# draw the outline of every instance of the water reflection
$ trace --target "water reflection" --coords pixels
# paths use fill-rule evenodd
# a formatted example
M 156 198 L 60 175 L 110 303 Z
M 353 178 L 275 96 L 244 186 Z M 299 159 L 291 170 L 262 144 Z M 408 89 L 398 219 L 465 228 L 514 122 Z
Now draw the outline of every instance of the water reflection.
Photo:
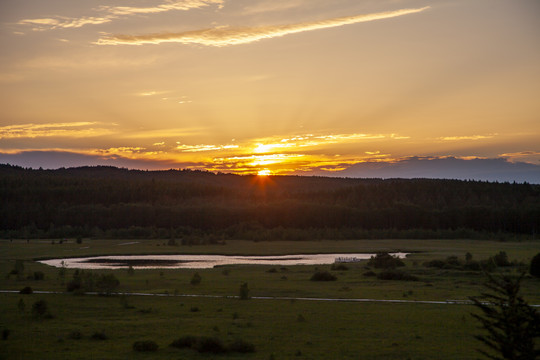
M 315 254 L 271 256 L 244 256 L 222 255 L 153 255 L 105 256 L 81 258 L 54 259 L 39 261 L 44 264 L 57 267 L 65 266 L 69 268 L 88 269 L 114 269 L 127 268 L 131 266 L 136 269 L 155 269 L 162 268 L 175 269 L 180 268 L 201 269 L 212 268 L 216 266 L 233 265 L 277 265 L 281 266 L 304 265 L 315 265 L 332 264 L 339 258 L 345 258 L 350 260 L 359 261 L 368 259 L 376 254 L 356 253 L 358 254 Z M 403 258 L 408 254 L 405 253 L 393 253 L 393 255 Z

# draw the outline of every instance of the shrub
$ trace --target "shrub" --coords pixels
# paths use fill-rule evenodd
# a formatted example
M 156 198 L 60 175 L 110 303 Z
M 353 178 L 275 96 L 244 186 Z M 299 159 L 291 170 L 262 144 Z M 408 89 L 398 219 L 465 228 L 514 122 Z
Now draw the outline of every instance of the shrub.
M 365 272 L 363 275 L 367 277 L 372 277 L 376 276 L 376 273 L 370 270 L 370 271 Z
M 540 279 L 540 253 L 539 253 L 533 257 L 531 261 L 530 268 L 530 274 L 536 277 L 539 277 Z
M 134 351 L 143 352 L 154 352 L 158 350 L 158 346 L 154 341 L 148 340 L 144 340 L 146 341 L 135 341 L 132 346 Z
M 417 281 L 418 279 L 417 277 L 398 270 L 385 270 L 387 271 L 383 271 L 377 275 L 377 278 L 383 280 L 392 280 L 411 281 Z
M 386 252 L 378 252 L 375 257 L 371 257 L 367 265 L 377 268 L 392 269 L 398 267 L 402 267 L 406 265 L 397 257 L 393 256 Z
M 21 294 L 32 294 L 33 292 L 32 288 L 28 286 L 25 287 L 18 292 Z
M 190 282 L 192 286 L 193 285 L 197 285 L 200 284 L 202 279 L 200 275 L 196 272 L 193 276 Z
M 345 271 L 349 269 L 347 266 L 341 263 L 337 263 L 339 264 L 334 263 L 331 267 L 331 270 L 338 271 Z
M 32 315 L 35 317 L 45 317 L 48 313 L 48 305 L 46 301 L 44 300 L 37 300 L 32 306 Z
M 198 338 L 196 342 L 192 348 L 196 350 L 201 353 L 223 353 L 227 350 L 219 339 L 214 337 L 203 337 Z
M 333 281 L 337 280 L 337 277 L 326 271 L 319 271 L 315 273 L 314 273 L 310 280 L 313 281 Z
M 185 335 L 187 336 L 183 336 L 176 340 L 172 342 L 169 346 L 179 348 L 179 349 L 186 348 L 192 348 L 195 344 L 197 341 L 197 337 L 189 335 Z
M 255 346 L 252 344 L 240 339 L 235 340 L 228 346 L 224 346 L 220 339 L 215 337 L 197 336 L 187 335 L 179 338 L 171 343 L 169 346 L 181 349 L 189 348 L 190 349 L 195 350 L 201 353 L 211 353 L 215 354 L 232 352 L 243 353 L 251 353 L 255 352 Z
M 2 340 L 7 340 L 8 336 L 9 338 L 10 331 L 11 330 L 7 329 L 8 328 L 2 330 Z
M 78 236 L 80 237 L 77 237 L 76 242 L 77 244 L 81 244 L 82 242 L 82 237 Z
M 249 290 L 248 285 L 247 283 L 243 283 L 240 287 L 240 293 L 239 298 L 242 300 L 248 300 L 249 298 Z
M 500 267 L 504 267 L 509 266 L 511 265 L 508 259 L 508 257 L 505 251 L 500 251 L 500 252 L 492 257 L 492 259 L 496 266 Z
M 255 351 L 255 346 L 252 344 L 240 339 L 237 339 L 228 346 L 228 350 L 231 352 L 244 353 L 254 353 Z

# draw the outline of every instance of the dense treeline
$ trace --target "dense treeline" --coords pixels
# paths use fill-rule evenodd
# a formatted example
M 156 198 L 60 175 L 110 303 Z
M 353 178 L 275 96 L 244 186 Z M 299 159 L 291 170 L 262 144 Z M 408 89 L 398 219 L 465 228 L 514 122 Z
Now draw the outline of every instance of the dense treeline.
M 185 170 L 153 171 L 138 171 L 107 167 L 88 167 L 52 170 L 34 170 L 0 164 L 0 237 L 60 237 L 83 236 L 154 237 L 200 236 L 224 238 L 243 236 L 260 239 L 284 238 L 325 237 L 347 238 L 352 237 L 398 237 L 415 234 L 419 237 L 486 237 L 493 233 L 532 236 L 538 232 L 540 213 L 540 185 L 472 181 L 413 179 L 349 179 L 287 176 L 281 177 L 242 176 Z

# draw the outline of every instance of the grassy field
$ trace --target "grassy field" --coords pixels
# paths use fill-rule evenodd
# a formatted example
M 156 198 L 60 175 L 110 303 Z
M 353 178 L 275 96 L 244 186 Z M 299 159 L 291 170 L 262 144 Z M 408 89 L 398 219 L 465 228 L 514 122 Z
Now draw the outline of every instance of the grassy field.
M 0 241 L 0 290 L 19 290 L 27 285 L 36 290 L 65 292 L 65 283 L 72 278 L 74 270 L 68 269 L 63 279 L 58 270 L 35 262 L 36 258 L 69 257 L 110 254 L 193 253 L 260 255 L 306 253 L 400 251 L 411 252 L 406 261 L 405 271 L 418 277 L 419 281 L 390 281 L 364 276 L 366 263 L 349 264 L 349 270 L 331 271 L 329 266 L 290 266 L 285 268 L 266 266 L 232 266 L 203 270 L 135 270 L 131 276 L 127 270 L 99 271 L 114 274 L 120 281 L 119 292 L 141 292 L 159 294 L 217 295 L 218 298 L 126 296 L 76 296 L 70 293 L 52 294 L 0 294 L 0 330 L 9 329 L 8 339 L 0 341 L 0 358 L 9 359 L 172 359 L 208 359 L 217 356 L 168 347 L 173 340 L 186 335 L 217 337 L 226 344 L 239 339 L 255 344 L 256 352 L 251 354 L 230 353 L 219 357 L 230 359 L 472 359 L 479 357 L 474 348 L 481 346 L 472 336 L 480 331 L 469 313 L 475 309 L 468 305 L 326 302 L 294 300 L 242 300 L 220 296 L 238 295 L 240 284 L 247 282 L 252 296 L 426 300 L 457 300 L 480 294 L 485 276 L 477 272 L 428 268 L 421 265 L 426 261 L 455 255 L 462 259 L 468 251 L 479 261 L 504 250 L 510 259 L 527 264 L 540 249 L 540 242 L 514 242 L 447 240 L 380 240 L 289 242 L 266 242 L 230 241 L 225 245 L 183 247 L 165 246 L 162 240 L 84 240 L 82 244 L 32 240 L 26 241 Z M 522 293 L 529 303 L 540 304 L 540 280 L 528 277 L 523 280 Z M 159 351 L 149 354 L 134 352 L 131 347 L 136 340 L 154 340 L 159 346 Z M 37 319 L 31 315 L 32 304 L 41 299 L 46 301 L 53 319 Z M 336 282 L 315 282 L 308 280 L 316 270 L 328 270 L 338 277 Z M 14 268 L 16 259 L 24 260 L 24 277 L 5 276 Z M 36 271 L 44 272 L 45 280 L 26 279 Z M 196 271 L 202 278 L 200 285 L 191 285 L 190 280 Z M 97 332 L 105 333 L 107 340 L 95 340 L 90 337 Z M 73 339 L 71 333 L 79 331 L 82 339 Z M 514 267 L 505 271 L 516 272 Z

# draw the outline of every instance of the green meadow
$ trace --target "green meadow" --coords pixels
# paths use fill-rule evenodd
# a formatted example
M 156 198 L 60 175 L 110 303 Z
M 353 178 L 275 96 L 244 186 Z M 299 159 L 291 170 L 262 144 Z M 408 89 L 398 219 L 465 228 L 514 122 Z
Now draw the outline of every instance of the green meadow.
M 485 276 L 481 272 L 423 266 L 425 262 L 454 256 L 463 261 L 467 252 L 479 261 L 504 251 L 514 265 L 494 270 L 514 275 L 527 268 L 532 257 L 540 251 L 540 241 L 507 242 L 471 240 L 373 240 L 276 242 L 229 241 L 224 245 L 184 246 L 167 246 L 163 240 L 84 240 L 80 245 L 71 239 L 65 243 L 40 240 L 0 241 L 0 289 L 17 291 L 28 286 L 34 290 L 34 294 L 0 293 L 0 329 L 7 338 L 0 340 L 0 358 L 15 359 L 270 359 L 475 359 L 481 355 L 474 350 L 482 345 L 473 336 L 481 332 L 470 313 L 476 310 L 471 305 L 455 304 L 397 303 L 300 300 L 279 298 L 352 299 L 440 301 L 465 300 L 484 291 Z M 369 271 L 380 273 L 380 269 L 366 268 L 367 262 L 347 264 L 347 270 L 332 270 L 330 266 L 230 266 L 199 270 L 188 269 L 120 270 L 93 270 L 94 274 L 113 274 L 121 282 L 115 292 L 155 294 L 160 296 L 125 295 L 121 296 L 74 295 L 65 291 L 76 270 L 67 268 L 63 277 L 59 269 L 37 263 L 36 259 L 113 254 L 229 254 L 258 255 L 371 252 L 410 252 L 401 271 L 416 277 L 417 281 L 382 280 L 365 274 Z M 174 340 L 187 335 L 217 338 L 225 345 L 241 340 L 254 345 L 254 353 L 229 352 L 224 354 L 200 353 L 192 349 L 169 347 Z M 521 293 L 530 304 L 540 304 L 540 279 L 525 276 Z M 133 342 L 143 340 L 153 340 L 159 347 L 156 352 L 137 352 L 132 349 Z M 50 316 L 37 317 L 32 314 L 32 305 L 45 299 Z M 309 281 L 315 271 L 328 271 L 337 277 L 337 281 Z M 247 282 L 250 297 L 275 297 L 279 299 L 238 299 L 239 287 Z M 10 274 L 17 260 L 23 260 L 23 275 Z M 195 272 L 201 276 L 201 282 L 196 285 L 190 284 Z M 34 280 L 34 272 L 43 272 L 44 280 Z M 35 291 L 57 291 L 57 294 L 39 294 Z

